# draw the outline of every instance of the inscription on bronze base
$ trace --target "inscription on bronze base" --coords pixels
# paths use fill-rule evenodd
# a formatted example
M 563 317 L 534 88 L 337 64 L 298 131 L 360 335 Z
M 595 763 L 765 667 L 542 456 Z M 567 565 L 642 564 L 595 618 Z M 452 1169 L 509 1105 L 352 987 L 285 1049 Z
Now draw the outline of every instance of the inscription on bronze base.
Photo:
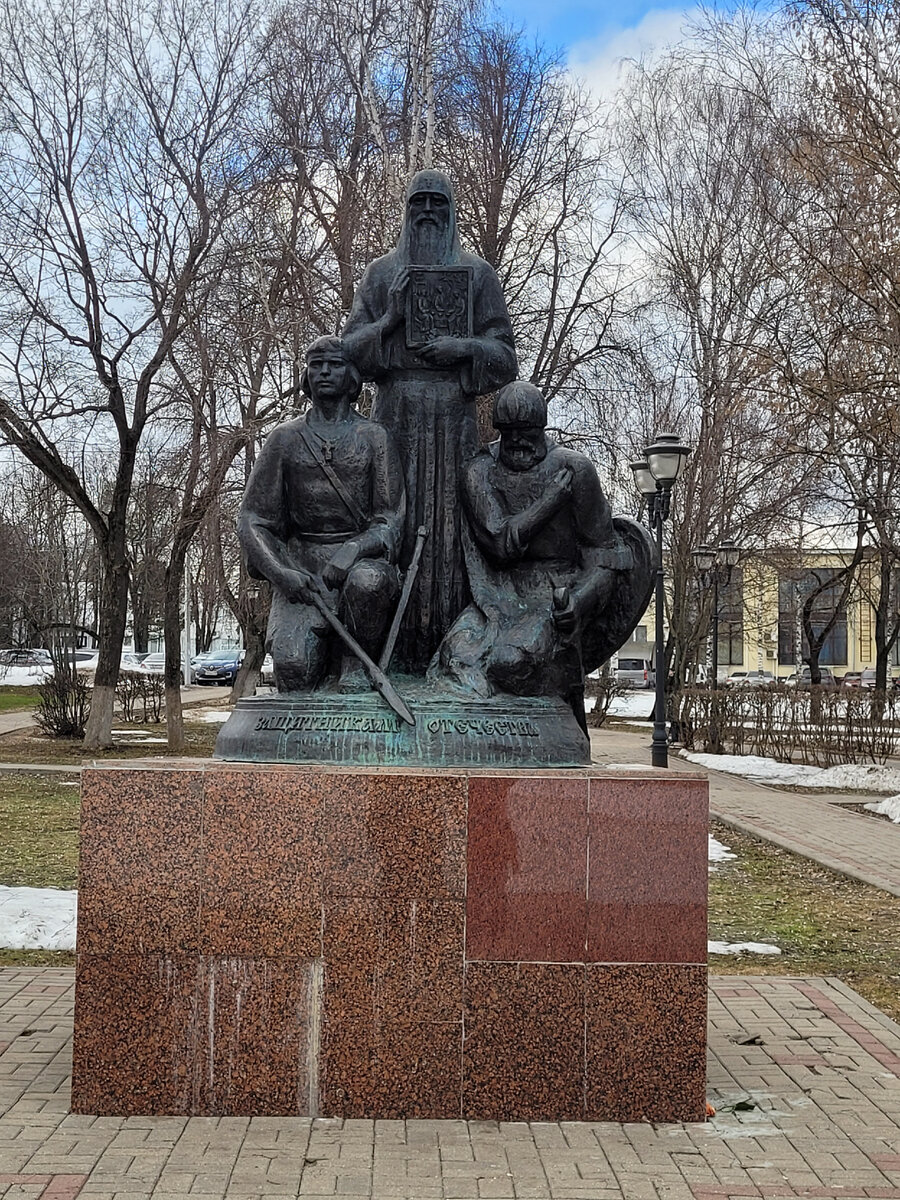
M 502 761 L 526 767 L 555 765 L 580 766 L 590 763 L 590 746 L 567 704 L 554 698 L 523 698 L 504 696 L 478 701 L 434 690 L 424 684 L 402 677 L 397 681 L 417 715 L 414 727 L 385 711 L 379 696 L 372 693 L 349 695 L 321 690 L 311 694 L 284 694 L 241 700 L 218 736 L 214 758 L 233 761 L 304 762 L 347 766 L 360 765 L 404 766 L 410 762 L 433 767 L 485 765 Z

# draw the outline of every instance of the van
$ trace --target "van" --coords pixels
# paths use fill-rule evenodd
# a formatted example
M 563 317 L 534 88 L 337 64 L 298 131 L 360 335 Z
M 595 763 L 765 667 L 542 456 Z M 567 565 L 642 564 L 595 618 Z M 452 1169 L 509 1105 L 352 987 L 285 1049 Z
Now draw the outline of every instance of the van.
M 615 672 L 615 681 L 624 687 L 653 690 L 656 686 L 655 673 L 650 658 L 627 657 L 619 656 Z

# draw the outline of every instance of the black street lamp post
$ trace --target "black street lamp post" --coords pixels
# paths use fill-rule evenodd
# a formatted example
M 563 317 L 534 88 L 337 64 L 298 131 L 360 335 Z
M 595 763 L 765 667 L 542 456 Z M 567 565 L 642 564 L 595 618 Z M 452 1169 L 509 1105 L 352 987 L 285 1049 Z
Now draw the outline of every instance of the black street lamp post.
M 657 562 L 655 610 L 655 673 L 656 691 L 651 761 L 653 766 L 666 768 L 668 764 L 668 743 L 665 708 L 665 688 L 664 601 L 663 524 L 669 514 L 672 488 L 682 471 L 692 448 L 682 444 L 677 434 L 664 433 L 656 435 L 656 440 L 645 449 L 645 460 L 630 463 L 638 489 L 647 505 L 648 523 L 656 536 Z
M 711 689 L 714 693 L 718 688 L 719 608 L 719 592 L 720 580 L 728 586 L 733 569 L 739 564 L 742 550 L 731 539 L 724 539 L 717 548 L 703 543 L 692 553 L 705 585 L 712 584 L 713 593 L 712 624 Z M 713 694 L 710 703 L 709 749 L 714 753 L 720 752 L 717 699 Z

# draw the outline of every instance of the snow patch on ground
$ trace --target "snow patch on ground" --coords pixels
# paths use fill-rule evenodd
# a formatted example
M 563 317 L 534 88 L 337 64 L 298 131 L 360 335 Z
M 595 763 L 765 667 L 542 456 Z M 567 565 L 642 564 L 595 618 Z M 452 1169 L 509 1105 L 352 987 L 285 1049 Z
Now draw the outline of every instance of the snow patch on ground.
M 112 734 L 118 738 L 119 744 L 130 744 L 134 745 L 155 744 L 167 744 L 167 738 L 148 736 L 133 731 L 117 730 L 112 730 Z
M 712 863 L 736 859 L 737 855 L 731 852 L 729 848 L 720 842 L 711 835 L 708 835 L 708 861 Z
M 876 764 L 845 764 L 827 768 L 799 764 L 781 763 L 772 759 L 749 755 L 718 755 L 688 752 L 683 750 L 679 754 L 688 761 L 702 767 L 740 776 L 754 782 L 785 786 L 800 787 L 806 790 L 853 791 L 892 795 L 900 792 L 900 771 L 893 767 Z
M 728 943 L 717 941 L 708 941 L 708 953 L 715 954 L 733 954 L 745 952 L 769 955 L 780 955 L 781 951 L 779 947 L 769 944 L 752 942 L 740 943 Z
M 199 710 L 191 714 L 200 718 L 206 723 L 223 723 L 227 721 L 231 714 L 231 710 Z
M 868 810 L 879 815 L 888 817 L 893 823 L 900 823 L 900 795 L 896 795 L 886 798 L 878 802 L 865 804 L 864 807 Z
M 654 693 L 646 690 L 631 689 L 622 695 L 613 697 L 608 710 L 609 715 L 620 717 L 633 717 L 652 720 L 652 713 L 655 701 Z
M 77 892 L 48 888 L 8 887 L 0 886 L 0 948 L 16 949 L 74 950 L 76 934 Z
M 52 667 L 35 666 L 18 666 L 5 668 L 0 668 L 0 686 L 35 686 L 54 674 Z

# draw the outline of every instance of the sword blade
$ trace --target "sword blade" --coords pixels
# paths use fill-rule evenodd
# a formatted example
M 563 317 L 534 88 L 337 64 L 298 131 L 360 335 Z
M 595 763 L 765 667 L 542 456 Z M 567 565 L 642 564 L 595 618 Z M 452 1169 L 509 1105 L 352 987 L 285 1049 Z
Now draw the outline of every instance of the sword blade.
M 311 593 L 315 605 L 344 643 L 361 662 L 369 675 L 373 685 L 396 714 L 405 722 L 414 726 L 417 722 L 409 708 L 397 692 L 384 672 L 371 658 L 317 593 Z
M 384 672 L 388 670 L 399 634 L 400 628 L 411 594 L 418 570 L 424 545 L 428 532 L 425 526 L 420 526 L 417 531 L 417 538 L 412 558 L 406 576 L 397 609 L 392 622 L 379 662 L 380 667 Z

